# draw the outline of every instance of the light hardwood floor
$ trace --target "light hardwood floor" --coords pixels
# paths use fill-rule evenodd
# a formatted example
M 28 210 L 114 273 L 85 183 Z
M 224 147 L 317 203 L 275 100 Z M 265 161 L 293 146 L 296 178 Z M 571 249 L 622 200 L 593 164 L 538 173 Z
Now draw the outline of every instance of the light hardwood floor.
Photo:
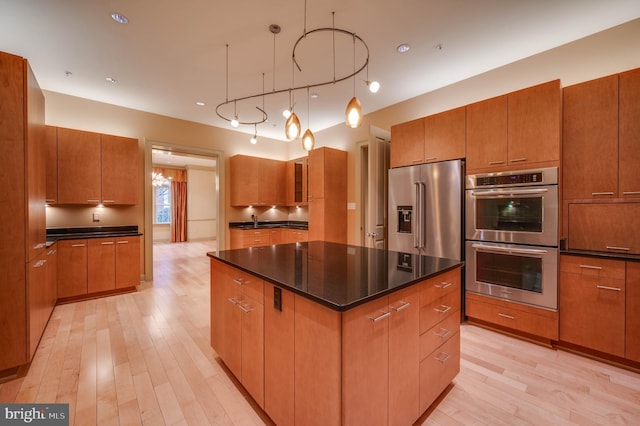
M 59 306 L 55 308 L 28 374 L 23 378 L 0 385 L 0 402 L 70 403 L 71 424 L 82 425 L 140 424 L 157 425 L 250 425 L 271 424 L 270 420 L 250 399 L 217 359 L 209 341 L 209 263 L 205 253 L 214 249 L 215 241 L 183 244 L 159 244 L 154 249 L 154 284 L 135 293 Z M 572 424 L 587 425 L 640 424 L 640 375 L 566 352 L 539 346 L 469 325 L 462 325 L 461 330 L 461 371 L 437 406 L 420 420 L 420 424 L 433 425 L 557 425 Z

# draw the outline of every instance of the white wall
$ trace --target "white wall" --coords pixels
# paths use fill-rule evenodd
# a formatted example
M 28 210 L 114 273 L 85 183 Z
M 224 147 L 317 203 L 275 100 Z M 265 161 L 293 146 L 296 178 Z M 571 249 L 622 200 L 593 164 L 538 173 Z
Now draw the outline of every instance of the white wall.
M 216 192 L 216 173 L 214 169 L 203 168 L 192 166 L 187 166 L 187 225 L 188 241 L 216 238 L 217 217 L 216 216 L 218 195 Z

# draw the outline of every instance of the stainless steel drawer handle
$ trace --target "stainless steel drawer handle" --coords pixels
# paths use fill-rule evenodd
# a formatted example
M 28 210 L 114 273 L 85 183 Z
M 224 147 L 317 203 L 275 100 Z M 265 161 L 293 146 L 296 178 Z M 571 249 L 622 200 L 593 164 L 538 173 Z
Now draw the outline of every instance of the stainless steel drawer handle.
M 513 316 L 501 313 L 498 313 L 498 316 L 512 320 L 513 320 L 516 318 Z
M 614 192 L 592 192 L 593 197 L 594 196 L 603 195 L 614 195 Z
M 448 353 L 444 352 L 441 352 L 437 355 L 439 356 L 434 357 L 437 361 L 443 364 L 447 362 L 451 357 L 452 355 Z
M 36 262 L 33 267 L 36 268 L 38 268 L 44 266 L 46 262 L 46 260 L 40 260 Z
M 510 162 L 522 162 L 527 161 L 527 158 L 518 158 L 514 159 L 511 159 Z
M 452 309 L 452 307 L 450 306 L 444 305 L 440 305 L 443 309 L 434 308 L 434 311 L 442 314 L 446 313 Z
M 232 298 L 228 298 L 227 300 L 233 304 L 236 305 L 239 303 L 236 299 Z
M 238 304 L 238 306 L 243 312 L 248 313 L 252 312 L 254 309 L 249 306 L 251 305 L 246 305 Z
M 390 312 L 383 312 L 382 314 L 376 317 L 368 316 L 369 319 L 374 323 L 379 321 L 389 316 L 390 316 Z
M 241 278 L 235 278 L 237 279 L 233 279 L 233 282 L 239 285 L 244 285 L 248 282 L 245 279 Z
M 610 246 L 606 246 L 607 249 L 612 250 L 630 251 L 631 249 L 626 247 Z
M 419 159 L 416 160 L 411 160 L 411 163 L 420 163 L 423 161 Z
M 623 195 L 640 195 L 640 191 L 623 191 Z
M 103 202 L 104 204 L 109 203 L 115 203 L 115 200 L 103 200 Z
M 450 330 L 441 327 L 441 328 L 438 330 L 442 332 L 438 333 L 434 333 L 436 336 L 441 338 L 442 339 L 446 338 L 451 332 Z
M 454 284 L 450 282 L 442 282 L 438 284 L 434 284 L 434 287 L 441 289 L 445 289 Z
M 112 245 L 115 243 L 111 242 L 101 242 L 101 245 Z
M 429 157 L 424 159 L 426 160 L 424 161 L 432 161 L 437 159 L 437 157 Z
M 602 270 L 602 267 L 596 266 L 586 265 L 580 264 L 579 267 L 582 268 L 589 269 Z
M 596 285 L 596 288 L 604 290 L 618 291 L 619 293 L 621 290 L 621 288 L 605 286 L 601 285 Z
M 400 303 L 403 303 L 399 306 L 397 307 L 393 307 L 391 308 L 397 312 L 399 312 L 409 307 L 411 304 L 408 302 L 401 301 Z
M 97 199 L 88 199 L 87 202 L 90 203 L 98 203 L 101 202 Z
M 85 247 L 85 244 L 72 244 L 71 247 Z
M 493 161 L 489 162 L 489 165 L 495 165 L 504 164 L 504 161 Z
M 48 250 L 47 255 L 53 255 L 57 253 L 58 252 L 54 249 L 53 249 L 49 251 Z
M 127 244 L 130 242 L 128 241 L 118 241 L 117 244 Z

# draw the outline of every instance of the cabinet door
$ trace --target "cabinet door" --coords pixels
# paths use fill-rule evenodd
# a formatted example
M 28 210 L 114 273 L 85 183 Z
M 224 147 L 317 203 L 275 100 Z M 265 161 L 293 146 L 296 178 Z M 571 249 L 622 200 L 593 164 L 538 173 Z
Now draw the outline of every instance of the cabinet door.
M 241 333 L 241 382 L 260 407 L 264 408 L 264 307 L 262 303 L 252 298 L 245 295 L 238 304 L 238 308 L 241 312 L 241 322 L 242 326 Z
M 46 204 L 57 204 L 58 169 L 57 160 L 57 128 L 53 126 L 46 126 L 45 136 L 46 150 Z
M 58 204 L 98 204 L 101 200 L 101 161 L 100 134 L 70 129 L 58 128 Z
M 41 255 L 33 259 L 28 265 L 28 292 L 29 306 L 28 310 L 29 314 L 29 359 L 32 359 L 45 328 L 48 318 L 47 295 L 47 291 L 46 287 L 47 281 L 47 257 L 46 252 L 41 252 Z
M 419 164 L 424 161 L 425 153 L 424 149 L 425 141 L 425 135 L 424 120 L 423 118 L 391 126 L 390 168 L 398 167 L 410 165 Z
M 621 357 L 625 356 L 625 295 L 624 262 L 591 258 L 584 258 L 569 256 L 561 256 L 560 293 L 559 302 L 560 324 L 560 340 Z M 576 274 L 576 261 L 578 270 Z
M 462 107 L 430 116 L 424 118 L 425 162 L 440 161 L 465 158 L 466 126 L 466 108 Z
M 637 314 L 640 312 L 640 263 L 636 262 L 626 262 L 626 338 L 625 357 L 632 360 L 640 362 L 640 315 Z
M 258 162 L 258 205 L 285 205 L 285 163 L 274 160 L 260 158 Z
M 619 81 L 620 89 L 619 98 L 619 197 L 640 197 L 640 179 L 638 179 L 640 167 L 640 68 L 620 74 Z
M 265 282 L 264 307 L 264 386 L 265 390 L 264 397 L 264 409 L 272 420 L 278 425 L 294 425 L 294 293 L 278 288 Z M 279 291 L 279 309 L 276 305 L 275 291 Z
M 467 171 L 505 166 L 507 162 L 507 96 L 506 95 L 471 104 L 466 107 L 466 145 Z
M 583 204 L 571 203 L 568 208 L 568 244 L 569 248 L 595 251 L 634 254 L 640 254 L 640 239 L 637 231 L 640 227 L 640 203 L 597 203 Z
M 310 202 L 315 199 L 324 198 L 325 194 L 325 154 L 326 150 L 321 148 L 315 149 L 309 152 L 308 171 L 308 201 Z
M 98 238 L 88 240 L 87 277 L 87 289 L 89 293 L 111 290 L 115 289 L 115 246 L 113 238 Z
M 129 237 L 119 237 L 115 239 L 115 288 L 124 288 L 136 286 L 140 283 L 140 236 L 131 236 Z
M 211 285 L 211 345 L 223 361 L 237 378 L 241 378 L 241 312 L 236 306 L 238 302 L 238 290 L 231 277 L 231 269 L 219 261 L 210 259 L 211 271 L 210 277 Z
M 388 297 L 383 297 L 347 311 L 343 313 L 343 336 L 342 340 L 343 350 L 342 384 L 343 388 L 343 414 L 344 424 L 364 424 L 368 425 L 387 424 L 388 420 L 389 378 L 389 313 Z
M 573 199 L 608 198 L 615 197 L 617 193 L 618 163 L 618 76 L 614 75 L 563 88 L 563 198 L 569 200 Z
M 230 202 L 232 206 L 241 206 L 258 205 L 259 197 L 258 190 L 259 180 L 258 169 L 260 160 L 256 157 L 238 155 L 230 158 Z
M 138 203 L 139 177 L 139 159 L 138 140 L 136 139 L 106 135 L 101 135 L 102 203 L 109 204 L 134 205 Z
M 451 382 L 460 371 L 460 334 L 457 333 L 448 340 L 420 363 L 420 412 L 424 412 L 429 407 Z
M 509 164 L 525 164 L 560 160 L 561 122 L 562 113 L 561 106 L 562 93 L 559 80 L 548 82 L 508 94 L 508 137 L 508 158 Z
M 47 314 L 47 318 L 50 316 L 55 306 L 57 299 L 57 250 L 58 246 L 57 243 L 51 246 L 47 252 L 47 267 L 46 294 L 47 292 L 46 300 L 46 304 L 48 312 Z
M 58 242 L 58 266 L 57 289 L 58 298 L 63 298 L 87 294 L 87 240 L 64 240 Z
M 412 424 L 419 416 L 419 309 L 418 286 L 414 285 L 389 296 L 389 349 L 389 425 L 405 425 Z

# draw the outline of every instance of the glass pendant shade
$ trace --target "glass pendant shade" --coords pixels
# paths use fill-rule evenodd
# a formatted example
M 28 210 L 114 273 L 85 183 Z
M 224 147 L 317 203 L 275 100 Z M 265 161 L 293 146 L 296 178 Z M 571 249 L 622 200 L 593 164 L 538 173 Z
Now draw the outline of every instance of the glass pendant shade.
M 285 124 L 285 135 L 287 139 L 292 140 L 296 139 L 300 136 L 301 128 L 300 122 L 296 114 L 292 113 L 286 121 Z
M 315 144 L 315 139 L 313 133 L 309 130 L 311 129 L 307 129 L 304 134 L 302 140 L 302 147 L 307 151 L 309 151 L 313 149 Z
M 359 101 L 355 96 L 349 102 L 347 106 L 345 114 L 346 116 L 346 123 L 349 127 L 354 128 L 358 128 L 362 121 L 362 110 L 361 105 Z

